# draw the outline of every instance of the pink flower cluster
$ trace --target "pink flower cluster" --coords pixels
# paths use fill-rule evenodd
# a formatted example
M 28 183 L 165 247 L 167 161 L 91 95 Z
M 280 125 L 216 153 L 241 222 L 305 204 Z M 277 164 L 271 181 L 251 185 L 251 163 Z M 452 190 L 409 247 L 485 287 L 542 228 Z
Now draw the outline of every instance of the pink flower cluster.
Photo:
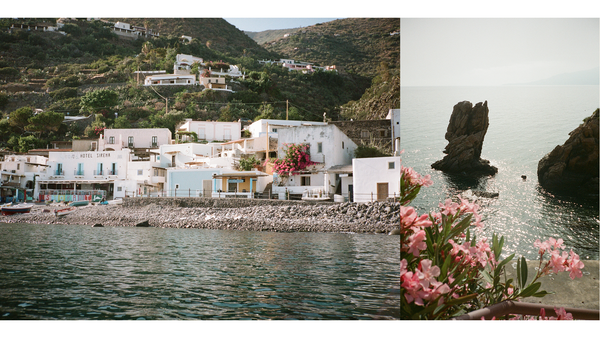
M 298 172 L 303 170 L 310 166 L 318 163 L 310 160 L 309 149 L 308 145 L 285 144 L 288 148 L 287 149 L 285 158 L 281 159 L 275 159 L 273 163 L 274 163 L 273 170 L 281 176 L 288 176 L 298 174 Z
M 447 241 L 453 246 L 449 253 L 454 257 L 455 262 L 459 262 L 462 260 L 462 265 L 464 266 L 469 265 L 473 267 L 485 268 L 488 263 L 492 266 L 496 263 L 494 256 L 488 243 L 486 237 L 472 246 L 470 242 L 465 242 L 460 245 L 454 242 L 451 238 Z
M 512 318 L 509 320 L 573 320 L 573 316 L 570 312 L 569 314 L 564 307 L 558 308 L 554 308 L 557 317 L 546 317 L 546 312 L 544 308 L 540 308 L 540 314 L 538 317 L 529 315 L 519 315 Z M 494 316 L 492 319 L 493 320 L 497 319 Z M 484 316 L 480 319 L 484 320 Z
M 534 247 L 539 248 L 540 259 L 546 252 L 550 252 L 550 258 L 548 262 L 542 270 L 543 273 L 549 273 L 550 269 L 555 273 L 563 271 L 568 271 L 571 279 L 579 278 L 583 275 L 581 270 L 584 266 L 583 262 L 580 261 L 579 256 L 571 250 L 569 253 L 560 251 L 560 249 L 564 249 L 563 240 L 550 237 L 547 241 L 541 242 L 539 239 L 534 242 Z
M 407 180 L 408 185 L 417 185 L 425 187 L 431 186 L 433 183 L 431 179 L 431 175 L 427 175 L 423 177 L 411 168 L 409 167 L 405 167 L 401 166 L 401 175 L 403 174 L 404 175 L 404 179 Z
M 438 297 L 451 291 L 450 287 L 445 283 L 441 283 L 436 279 L 440 274 L 440 268 L 436 266 L 432 266 L 432 261 L 427 259 L 421 260 L 415 272 L 407 271 L 407 262 L 405 258 L 401 262 L 401 270 L 400 274 L 401 280 L 401 287 L 406 289 L 405 298 L 409 303 L 413 302 L 420 306 L 424 306 L 424 301 L 432 301 L 437 299 Z M 438 305 L 443 304 L 443 298 L 439 298 Z

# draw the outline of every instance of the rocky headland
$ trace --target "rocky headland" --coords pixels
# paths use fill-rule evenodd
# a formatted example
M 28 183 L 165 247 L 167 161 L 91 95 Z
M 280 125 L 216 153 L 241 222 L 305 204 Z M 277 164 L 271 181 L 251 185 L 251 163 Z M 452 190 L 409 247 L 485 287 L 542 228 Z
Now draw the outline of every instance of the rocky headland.
M 126 198 L 121 205 L 91 205 L 79 208 L 73 213 L 59 217 L 55 216 L 53 211 L 65 206 L 36 205 L 30 213 L 0 216 L 1 223 L 65 224 L 112 227 L 125 227 L 146 226 L 166 228 L 191 228 L 256 231 L 291 232 L 325 232 L 378 233 L 389 234 L 398 228 L 400 219 L 399 211 L 400 207 L 399 203 L 389 202 L 376 202 L 363 204 L 355 203 L 321 203 L 315 204 L 298 201 L 224 199 L 197 198 Z
M 495 175 L 499 169 L 490 165 L 488 161 L 480 158 L 484 139 L 489 125 L 489 110 L 487 105 L 487 101 L 478 103 L 474 106 L 470 101 L 464 101 L 456 104 L 453 109 L 445 137 L 449 142 L 443 152 L 447 155 L 442 159 L 432 164 L 432 168 L 438 170 L 449 173 L 463 173 L 471 175 Z
M 537 171 L 539 184 L 545 189 L 551 192 L 562 194 L 577 195 L 598 195 L 599 191 L 599 110 L 597 109 L 592 115 L 583 121 L 585 122 L 569 133 L 570 138 L 562 145 L 556 146 L 551 152 L 547 154 L 539 161 Z

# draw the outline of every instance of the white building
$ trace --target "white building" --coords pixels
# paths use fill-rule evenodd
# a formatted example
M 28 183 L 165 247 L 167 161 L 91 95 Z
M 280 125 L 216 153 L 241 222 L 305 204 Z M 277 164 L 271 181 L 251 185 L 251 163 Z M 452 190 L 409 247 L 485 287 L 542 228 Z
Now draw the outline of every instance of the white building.
M 189 135 L 185 138 L 180 138 L 186 133 L 192 132 L 197 134 L 197 142 L 204 141 L 210 142 L 217 141 L 226 141 L 237 140 L 241 138 L 241 121 L 231 122 L 205 121 L 194 121 L 191 119 L 186 119 L 183 124 L 178 127 L 176 133 L 180 136 L 179 139 L 182 140 L 193 141 Z
M 104 135 L 99 140 L 99 145 L 98 149 L 101 151 L 118 151 L 125 148 L 148 148 L 150 149 L 157 148 L 162 145 L 167 145 L 172 143 L 172 132 L 167 128 L 141 128 L 137 129 L 133 128 L 131 129 L 104 129 Z
M 44 156 L 30 155 L 8 155 L 0 165 L 1 180 L 0 191 L 0 202 L 10 202 L 15 195 L 18 188 L 19 190 L 19 200 L 23 201 L 25 197 L 24 190 L 29 198 L 36 196 L 35 185 L 36 178 L 44 174 L 48 159 Z
M 352 160 L 353 182 L 353 200 L 356 202 L 361 202 L 384 201 L 390 198 L 398 197 L 400 192 L 400 157 L 396 156 L 392 157 L 364 158 Z
M 127 181 L 127 170 L 130 157 L 130 149 L 124 149 L 119 151 L 97 151 L 75 152 L 51 152 L 48 159 L 46 171 L 36 182 L 40 186 L 39 200 L 69 201 L 86 200 L 93 201 L 103 198 L 123 197 L 117 187 L 121 186 L 121 182 Z
M 197 83 L 196 79 L 196 75 L 192 74 L 188 75 L 182 74 L 181 75 L 175 74 L 163 74 L 157 75 L 147 76 L 144 81 L 144 86 L 159 85 L 196 85 Z
M 246 128 L 250 133 L 252 138 L 266 136 L 268 131 L 269 137 L 277 138 L 279 129 L 284 127 L 307 126 L 316 126 L 327 125 L 327 123 L 323 122 L 304 121 L 290 120 L 262 119 L 254 122 Z
M 282 127 L 278 129 L 278 158 L 285 158 L 286 144 L 309 144 L 310 161 L 321 163 L 305 171 L 292 175 L 286 179 L 282 179 L 274 174 L 273 183 L 274 181 L 273 192 L 279 194 L 281 199 L 286 193 L 295 194 L 302 194 L 306 192 L 319 191 L 323 194 L 333 196 L 339 185 L 339 174 L 336 170 L 339 166 L 351 164 L 357 145 L 335 125 L 317 125 L 311 126 Z
M 198 63 L 202 66 L 204 63 L 202 58 L 191 56 L 193 55 L 181 54 L 176 54 L 176 60 L 174 64 L 174 75 L 189 75 L 192 67 L 194 63 Z M 191 37 L 189 37 L 189 38 L 191 42 Z

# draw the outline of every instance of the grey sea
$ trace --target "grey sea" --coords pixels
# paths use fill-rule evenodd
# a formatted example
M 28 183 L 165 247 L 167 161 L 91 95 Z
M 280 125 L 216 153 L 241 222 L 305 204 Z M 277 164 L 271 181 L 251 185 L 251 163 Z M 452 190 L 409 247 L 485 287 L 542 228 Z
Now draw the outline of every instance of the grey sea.
M 346 319 L 399 319 L 400 294 L 399 277 L 400 250 L 398 236 L 324 233 L 285 233 L 192 229 L 112 227 L 96 228 L 80 225 L 0 224 L 0 319 L 68 320 L 81 319 L 133 320 L 279 319 L 341 320 Z
M 498 198 L 481 200 L 481 213 L 484 225 L 483 235 L 490 238 L 494 232 L 505 237 L 504 256 L 514 252 L 529 259 L 537 259 L 537 250 L 533 246 L 535 239 L 562 238 L 568 249 L 573 249 L 583 259 L 597 260 L 599 255 L 599 205 L 597 196 L 590 198 L 569 198 L 554 196 L 540 187 L 537 178 L 537 165 L 540 159 L 558 145 L 562 145 L 569 137 L 569 133 L 579 125 L 600 106 L 599 86 L 501 86 L 497 87 L 401 87 L 401 149 L 405 150 L 401 157 L 402 165 L 413 168 L 423 175 L 431 174 L 434 185 L 421 189 L 421 193 L 411 205 L 423 213 L 437 209 L 439 203 L 468 189 L 499 192 Z M 467 176 L 451 176 L 431 169 L 431 164 L 445 156 L 442 152 L 448 142 L 444 137 L 453 107 L 457 102 L 468 101 L 474 104 L 488 100 L 489 128 L 483 144 L 482 157 L 500 170 L 496 176 L 473 179 Z

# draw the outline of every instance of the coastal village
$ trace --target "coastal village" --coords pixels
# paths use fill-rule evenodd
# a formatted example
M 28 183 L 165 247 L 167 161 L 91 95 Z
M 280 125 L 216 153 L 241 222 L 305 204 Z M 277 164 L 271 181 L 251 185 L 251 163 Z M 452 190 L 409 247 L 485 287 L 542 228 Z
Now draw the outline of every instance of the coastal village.
M 174 134 L 168 128 L 104 129 L 97 139 L 75 139 L 71 141 L 56 141 L 47 149 L 33 149 L 23 154 L 6 152 L 0 155 L 1 191 L 0 203 L 27 202 L 97 202 L 122 199 L 128 197 L 183 197 L 295 199 L 342 202 L 362 202 L 385 201 L 399 196 L 400 164 L 399 155 L 400 109 L 390 109 L 387 119 L 358 121 L 329 121 L 324 115 L 323 122 L 266 119 L 230 122 L 185 120 L 177 126 Z M 202 86 L 206 89 L 232 92 L 230 83 L 245 76 L 236 65 L 227 65 L 226 69 L 213 69 L 200 57 L 178 53 L 171 75 L 165 71 L 136 71 L 135 75 L 139 86 Z M 316 71 L 337 71 L 335 66 L 318 67 L 309 62 L 300 62 L 290 59 L 260 60 L 260 64 L 276 64 L 293 71 L 308 73 Z M 287 150 L 300 144 L 308 165 L 301 168 L 282 170 L 275 168 L 277 159 L 285 159 Z M 354 158 L 356 147 L 374 140 L 384 145 L 396 156 L 372 158 Z M 112 28 L 116 35 L 133 38 L 158 36 L 156 32 L 118 21 Z M 56 27 L 13 27 L 23 29 L 59 30 L 60 19 Z M 66 116 L 63 123 L 72 123 L 76 118 Z M 183 35 L 180 41 L 191 41 L 191 37 Z

